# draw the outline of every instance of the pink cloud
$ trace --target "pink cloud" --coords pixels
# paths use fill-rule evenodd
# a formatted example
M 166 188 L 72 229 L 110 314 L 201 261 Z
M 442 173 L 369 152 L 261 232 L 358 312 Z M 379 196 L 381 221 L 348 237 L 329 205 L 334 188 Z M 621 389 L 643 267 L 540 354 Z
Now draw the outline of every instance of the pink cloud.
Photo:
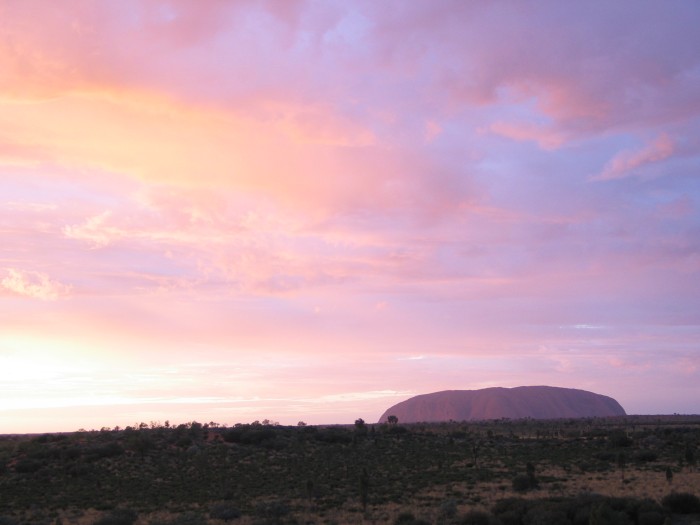
M 18 270 L 14 268 L 5 269 L 6 276 L 0 280 L 0 286 L 10 293 L 19 295 L 44 301 L 54 301 L 69 294 L 71 289 L 70 285 L 63 284 L 50 278 L 47 274 L 40 272 Z
M 533 124 L 502 122 L 499 121 L 492 124 L 489 128 L 490 131 L 498 135 L 518 141 L 535 141 L 541 148 L 549 150 L 558 148 L 566 141 L 565 137 L 559 132 L 548 129 L 546 127 Z
M 106 222 L 110 216 L 110 212 L 107 211 L 95 216 L 89 218 L 82 224 L 64 226 L 62 230 L 65 236 L 71 239 L 81 240 L 89 242 L 95 248 L 103 247 L 111 243 L 116 238 L 124 237 L 124 233 L 117 228 L 106 226 Z
M 681 220 L 682 219 L 691 216 L 695 210 L 695 205 L 692 199 L 688 195 L 684 195 L 661 205 L 657 209 L 657 214 L 660 218 Z
M 698 9 L 689 1 L 670 9 L 621 3 L 613 6 L 471 2 L 207 2 L 195 5 L 185 0 L 49 3 L 30 0 L 0 4 L 0 151 L 0 350 L 30 348 L 52 363 L 76 358 L 68 349 L 81 347 L 101 374 L 93 384 L 110 415 L 164 420 L 171 409 L 191 420 L 192 404 L 212 415 L 225 414 L 333 422 L 375 417 L 398 395 L 447 388 L 553 382 L 599 390 L 610 386 L 642 410 L 650 405 L 647 384 L 664 384 L 666 409 L 690 397 L 692 374 L 677 386 L 675 371 L 658 366 L 669 354 L 692 360 L 697 341 L 698 255 L 697 140 L 700 114 Z M 25 405 L 61 404 L 68 414 L 94 421 L 106 412 L 74 405 L 86 376 L 71 369 Z M 674 177 L 640 177 L 631 185 L 586 184 L 591 173 L 602 179 L 637 176 L 668 165 Z M 628 150 L 630 137 L 652 137 L 648 144 Z
M 641 149 L 624 151 L 618 154 L 608 162 L 601 173 L 592 178 L 592 180 L 609 180 L 622 178 L 638 174 L 639 169 L 651 164 L 657 163 L 666 159 L 673 155 L 676 149 L 674 141 L 666 134 L 661 134 L 656 140 Z

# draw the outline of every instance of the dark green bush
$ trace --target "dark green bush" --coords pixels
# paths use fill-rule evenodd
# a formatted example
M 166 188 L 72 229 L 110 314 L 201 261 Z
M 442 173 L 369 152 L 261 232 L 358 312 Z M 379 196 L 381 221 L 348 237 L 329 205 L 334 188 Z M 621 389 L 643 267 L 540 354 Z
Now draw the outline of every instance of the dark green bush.
M 88 451 L 88 455 L 90 459 L 98 459 L 114 457 L 118 456 L 124 453 L 124 449 L 119 444 L 115 442 L 111 442 L 104 445 L 98 446 L 92 448 Z
M 282 501 L 272 501 L 261 503 L 256 507 L 255 512 L 256 516 L 263 518 L 272 523 L 276 523 L 280 521 L 289 514 L 290 510 L 287 504 Z
M 174 518 L 167 520 L 162 520 L 150 521 L 148 525 L 207 525 L 207 520 L 199 514 L 192 512 L 186 512 L 179 515 Z
M 219 503 L 212 506 L 209 511 L 209 516 L 214 519 L 220 519 L 226 521 L 228 521 L 239 518 L 241 515 L 240 511 L 236 508 L 226 503 Z
M 646 511 L 644 512 L 640 512 L 638 516 L 637 525 L 664 525 L 665 519 L 665 515 L 660 512 L 654 511 Z
M 110 512 L 94 523 L 96 525 L 132 525 L 138 518 L 137 513 L 130 509 L 117 509 Z
M 642 450 L 633 455 L 633 459 L 637 462 L 644 463 L 653 462 L 657 460 L 658 454 L 652 451 L 648 450 Z
M 589 519 L 589 525 L 633 525 L 633 521 L 629 517 L 624 511 L 614 510 L 609 504 L 611 500 L 608 500 L 591 508 Z
M 528 508 L 522 522 L 527 525 L 571 525 L 571 520 L 569 516 L 569 512 L 572 502 L 568 499 L 563 500 L 547 499 L 542 500 L 532 500 L 528 501 Z
M 16 473 L 32 473 L 37 471 L 43 466 L 43 462 L 33 459 L 21 459 L 16 463 L 15 468 Z
M 489 514 L 483 511 L 471 510 L 464 515 L 456 522 L 460 525 L 490 525 L 493 521 L 493 517 Z
M 256 425 L 254 426 L 247 425 L 233 428 L 223 434 L 224 440 L 228 442 L 244 444 L 260 445 L 265 442 L 274 440 L 276 436 L 275 429 L 269 426 Z
M 602 451 L 595 454 L 594 457 L 599 460 L 604 461 L 610 462 L 615 460 L 617 456 L 615 452 L 609 451 Z
M 61 454 L 63 460 L 71 461 L 77 459 L 81 456 L 82 452 L 81 448 L 76 446 L 68 447 L 62 450 Z
M 516 498 L 509 498 L 500 500 L 492 507 L 492 513 L 500 520 L 503 525 L 522 525 L 522 519 L 527 511 L 527 503 L 525 500 Z
M 537 484 L 535 480 L 529 476 L 525 475 L 518 475 L 513 478 L 512 483 L 512 487 L 514 491 L 519 492 L 525 492 L 531 489 L 536 488 Z
M 442 503 L 440 506 L 438 516 L 438 523 L 450 522 L 457 514 L 457 503 L 455 499 L 451 498 Z
M 343 444 L 352 443 L 352 436 L 347 431 L 340 429 L 331 429 L 325 429 L 316 433 L 314 438 L 318 441 L 330 444 L 338 443 Z
M 615 431 L 610 433 L 608 437 L 608 441 L 609 445 L 616 448 L 627 447 L 631 446 L 633 442 L 627 435 L 624 431 Z
M 394 522 L 394 525 L 431 525 L 427 521 L 420 519 L 416 518 L 412 513 L 408 512 L 403 512 L 398 516 Z
M 662 499 L 662 505 L 672 513 L 681 514 L 687 514 L 700 513 L 700 498 L 690 493 L 674 493 L 669 494 Z

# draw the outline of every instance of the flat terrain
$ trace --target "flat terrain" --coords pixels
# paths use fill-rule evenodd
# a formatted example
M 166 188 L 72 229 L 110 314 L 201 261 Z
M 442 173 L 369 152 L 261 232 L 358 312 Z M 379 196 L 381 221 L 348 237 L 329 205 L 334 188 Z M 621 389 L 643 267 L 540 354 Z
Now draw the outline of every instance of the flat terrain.
M 700 473 L 696 465 L 700 446 L 700 416 L 631 416 L 614 418 L 541 421 L 529 420 L 504 420 L 470 423 L 367 425 L 328 427 L 286 427 L 256 423 L 226 428 L 193 422 L 175 427 L 142 424 L 127 428 L 59 434 L 0 436 L 0 524 L 219 524 L 338 524 L 351 523 L 552 525 L 700 523 Z

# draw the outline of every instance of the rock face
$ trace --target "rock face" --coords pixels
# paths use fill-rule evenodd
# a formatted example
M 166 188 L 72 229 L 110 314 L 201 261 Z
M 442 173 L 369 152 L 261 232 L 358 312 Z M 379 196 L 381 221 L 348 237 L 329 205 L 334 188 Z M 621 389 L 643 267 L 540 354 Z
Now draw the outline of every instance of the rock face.
M 524 386 L 512 388 L 497 387 L 478 390 L 450 390 L 415 396 L 391 407 L 382 414 L 380 422 L 386 422 L 389 415 L 395 415 L 402 423 L 423 422 L 482 420 L 506 418 L 515 419 L 522 418 L 545 419 L 618 416 L 626 414 L 621 405 L 613 398 L 583 390 L 544 386 Z

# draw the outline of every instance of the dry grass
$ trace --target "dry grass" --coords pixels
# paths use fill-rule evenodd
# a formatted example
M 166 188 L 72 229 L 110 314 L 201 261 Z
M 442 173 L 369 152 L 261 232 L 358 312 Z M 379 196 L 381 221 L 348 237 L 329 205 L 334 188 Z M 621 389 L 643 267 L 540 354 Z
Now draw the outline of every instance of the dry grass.
M 562 489 L 554 491 L 545 485 L 541 490 L 532 491 L 529 497 L 538 497 L 551 495 L 574 496 L 578 494 L 589 492 L 614 497 L 624 497 L 649 498 L 660 502 L 663 497 L 672 492 L 689 492 L 695 494 L 700 494 L 700 472 L 685 470 L 674 474 L 672 483 L 668 483 L 664 472 L 636 469 L 625 469 L 624 476 L 618 471 L 583 473 L 572 476 L 562 469 L 550 468 L 544 473 L 559 478 L 566 478 L 557 483 Z

